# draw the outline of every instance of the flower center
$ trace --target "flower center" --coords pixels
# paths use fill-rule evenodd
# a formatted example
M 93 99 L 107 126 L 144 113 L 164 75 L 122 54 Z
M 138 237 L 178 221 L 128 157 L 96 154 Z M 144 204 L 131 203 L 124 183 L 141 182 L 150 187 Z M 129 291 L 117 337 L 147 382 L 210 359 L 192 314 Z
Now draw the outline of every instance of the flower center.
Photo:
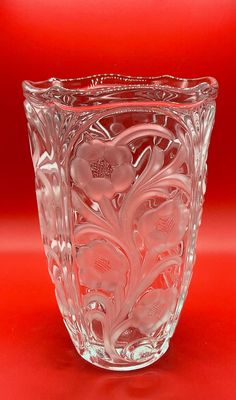
M 100 159 L 95 162 L 91 163 L 90 164 L 90 168 L 94 179 L 95 178 L 111 178 L 111 173 L 112 175 L 113 170 L 112 166 L 107 161 L 103 159 Z

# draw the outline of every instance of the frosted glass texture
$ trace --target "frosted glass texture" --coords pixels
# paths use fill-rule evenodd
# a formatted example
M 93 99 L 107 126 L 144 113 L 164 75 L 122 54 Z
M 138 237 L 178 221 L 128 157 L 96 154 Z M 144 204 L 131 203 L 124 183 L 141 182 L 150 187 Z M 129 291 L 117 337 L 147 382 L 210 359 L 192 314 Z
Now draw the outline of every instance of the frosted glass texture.
M 78 79 L 51 79 L 41 82 L 24 81 L 25 109 L 28 123 L 31 151 L 35 173 L 36 189 L 41 231 L 50 275 L 55 287 L 56 298 L 66 327 L 79 354 L 94 365 L 113 370 L 130 370 L 144 367 L 156 361 L 167 349 L 177 323 L 186 295 L 192 274 L 197 234 L 200 223 L 205 186 L 207 153 L 215 114 L 215 100 L 217 93 L 217 83 L 214 78 L 182 79 L 166 76 L 151 78 L 139 78 L 116 75 L 99 75 Z

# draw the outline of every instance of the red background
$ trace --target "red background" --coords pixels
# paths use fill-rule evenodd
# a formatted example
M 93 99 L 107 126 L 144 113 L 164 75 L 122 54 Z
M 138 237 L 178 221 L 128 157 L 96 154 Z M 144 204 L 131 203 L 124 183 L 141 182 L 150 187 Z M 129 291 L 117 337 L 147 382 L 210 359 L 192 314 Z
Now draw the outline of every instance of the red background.
M 1 261 L 0 298 L 1 325 L 0 332 L 0 395 L 2 399 L 78 399 L 160 399 L 175 400 L 211 398 L 229 400 L 236 398 L 236 304 L 235 296 L 236 282 L 236 212 L 235 207 L 236 179 L 235 154 L 236 145 L 235 122 L 236 58 L 236 0 L 144 0 L 84 0 L 33 0 L 2 0 L 0 5 L 1 31 L 1 147 L 1 188 L 0 205 L 1 209 L 0 244 Z M 21 81 L 25 79 L 42 80 L 52 76 L 61 77 L 73 77 L 104 72 L 113 72 L 138 75 L 151 75 L 170 74 L 182 77 L 215 76 L 219 82 L 220 88 L 217 104 L 217 113 L 208 160 L 209 169 L 207 193 L 203 221 L 198 244 L 198 257 L 189 295 L 169 351 L 159 362 L 143 370 L 125 374 L 100 370 L 87 364 L 77 356 L 61 320 L 47 272 L 38 230 L 33 171 L 30 158 L 22 100 Z

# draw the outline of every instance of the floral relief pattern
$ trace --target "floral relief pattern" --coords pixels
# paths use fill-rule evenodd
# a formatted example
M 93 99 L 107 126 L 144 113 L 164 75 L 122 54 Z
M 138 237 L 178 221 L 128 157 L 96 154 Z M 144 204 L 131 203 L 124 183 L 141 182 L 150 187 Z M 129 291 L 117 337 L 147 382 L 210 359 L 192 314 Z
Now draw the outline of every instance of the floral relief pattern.
M 173 247 L 179 243 L 185 233 L 188 222 L 189 210 L 179 199 L 171 199 L 163 203 L 156 209 L 146 212 L 140 219 L 138 226 L 138 230 L 141 234 L 147 249 L 155 248 L 159 252 L 165 251 L 169 248 Z
M 174 310 L 175 303 L 176 299 L 176 290 L 171 288 L 169 289 L 156 289 L 149 292 L 144 295 L 134 308 L 132 315 L 133 316 L 134 326 L 138 327 L 141 332 L 145 334 L 150 334 L 160 327 L 164 323 L 168 320 L 171 314 Z
M 95 340 L 101 340 L 101 332 L 96 337 L 95 321 L 102 324 L 103 337 L 106 354 L 114 361 L 125 361 L 117 351 L 123 334 L 135 328 L 141 339 L 153 336 L 158 329 L 163 329 L 173 316 L 177 302 L 177 286 L 156 287 L 160 279 L 167 279 L 164 272 L 172 269 L 181 268 L 182 258 L 173 250 L 183 241 L 188 228 L 189 214 L 190 179 L 183 171 L 182 165 L 188 161 L 183 137 L 177 151 L 175 146 L 175 157 L 166 163 L 164 150 L 155 144 L 149 152 L 149 159 L 141 173 L 137 173 L 130 145 L 131 141 L 146 135 L 171 140 L 169 131 L 152 124 L 142 124 L 128 129 L 111 141 L 103 141 L 95 139 L 77 145 L 70 166 L 70 173 L 73 184 L 72 194 L 74 207 L 84 218 L 84 222 L 76 226 L 76 243 L 78 243 L 76 259 L 80 284 L 86 289 L 85 301 L 87 329 L 92 332 Z M 96 212 L 88 206 L 80 195 L 81 189 L 91 201 L 96 201 L 102 214 Z M 119 192 L 124 195 L 123 200 L 119 207 L 114 206 L 113 199 Z M 155 203 L 151 206 L 147 206 L 150 201 Z M 95 310 L 93 304 L 98 304 Z
M 109 292 L 113 292 L 118 284 L 124 286 L 125 282 L 125 273 L 128 269 L 128 263 L 125 256 L 109 242 L 94 240 L 87 245 L 89 246 L 82 246 L 78 252 L 77 259 L 80 271 L 79 272 L 81 284 L 82 284 L 93 289 L 103 289 Z
M 28 122 L 31 153 L 35 172 L 37 198 L 41 231 L 50 276 L 55 287 L 56 298 L 66 327 L 79 354 L 93 364 L 107 369 L 126 370 L 141 368 L 157 360 L 165 352 L 178 320 L 190 282 L 205 190 L 206 162 L 210 136 L 214 121 L 217 84 L 213 78 L 189 80 L 165 76 L 154 78 L 136 78 L 105 74 L 73 80 L 52 79 L 35 84 L 24 82 L 25 110 Z
M 132 183 L 135 177 L 135 173 L 131 163 L 132 159 L 132 155 L 127 146 L 119 146 L 115 147 L 110 143 L 105 143 L 96 139 L 89 142 L 83 143 L 77 150 L 76 156 L 71 165 L 71 175 L 73 180 L 76 185 L 84 190 L 88 197 L 96 201 L 98 201 L 104 196 L 111 199 L 116 193 L 126 191 Z

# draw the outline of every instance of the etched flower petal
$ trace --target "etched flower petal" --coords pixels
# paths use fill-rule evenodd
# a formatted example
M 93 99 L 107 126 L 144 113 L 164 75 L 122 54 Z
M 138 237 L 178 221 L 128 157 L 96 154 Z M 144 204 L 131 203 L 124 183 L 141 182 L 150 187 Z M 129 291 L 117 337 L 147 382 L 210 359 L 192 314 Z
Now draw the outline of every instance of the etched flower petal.
M 111 199 L 114 194 L 115 191 L 113 186 L 110 180 L 105 178 L 95 178 L 97 179 L 92 179 L 86 187 L 85 190 L 88 196 L 92 198 L 93 200 L 98 201 L 104 196 L 105 196 Z
M 96 140 L 92 140 L 91 142 L 87 142 L 80 145 L 78 147 L 76 154 L 78 158 L 81 158 L 88 161 L 97 160 L 103 157 L 104 151 L 104 144 L 102 141 Z
M 117 146 L 115 147 L 111 145 L 109 146 L 107 146 L 104 153 L 104 158 L 113 166 L 121 165 L 122 164 L 127 163 L 131 163 L 132 161 L 132 155 L 128 147 L 126 146 Z
M 175 288 L 170 288 L 168 289 L 156 289 L 149 292 L 144 295 L 134 308 L 132 312 L 132 316 L 135 326 L 139 329 L 141 333 L 147 334 L 151 334 L 156 330 L 163 324 L 167 322 L 174 310 L 176 302 L 177 292 Z
M 116 192 L 123 191 L 127 189 L 133 182 L 135 177 L 135 173 L 133 167 L 128 164 L 124 164 L 114 168 L 114 170 L 111 175 L 111 180 Z
M 91 172 L 89 163 L 83 159 L 76 158 L 72 161 L 71 166 L 71 176 L 75 184 L 80 187 L 83 188 L 92 180 L 92 174 Z
M 104 196 L 111 199 L 116 193 L 127 189 L 133 181 L 135 176 L 134 169 L 130 163 L 132 160 L 132 154 L 127 146 L 115 146 L 110 143 L 104 142 L 100 140 L 93 140 L 80 145 L 77 150 L 77 157 L 72 161 L 71 168 L 71 175 L 75 183 L 83 189 L 86 194 L 94 200 L 99 201 Z
M 172 247 L 178 244 L 183 237 L 185 233 L 188 224 L 189 216 L 189 211 L 185 205 L 183 204 L 179 204 L 177 209 L 176 212 L 176 216 L 175 218 L 176 222 L 174 228 L 169 232 L 168 241 L 171 247 Z
M 77 261 L 79 269 L 79 277 L 82 284 L 90 288 L 99 288 L 108 291 L 114 291 L 117 285 L 124 285 L 126 277 L 125 273 L 128 268 L 128 261 L 122 252 L 110 243 L 105 241 L 94 240 L 87 245 L 81 248 L 77 256 Z
M 189 215 L 189 211 L 185 205 L 178 199 L 172 199 L 167 201 L 166 201 L 157 208 L 147 212 L 141 217 L 139 222 L 138 229 L 143 237 L 145 244 L 147 248 L 151 248 L 155 247 L 157 251 L 163 251 L 169 248 L 173 247 L 178 244 L 184 235 L 187 227 Z
M 185 232 L 188 223 L 189 211 L 185 205 L 178 199 L 175 199 L 164 202 L 159 208 L 158 211 L 158 217 L 155 222 L 156 231 L 162 232 L 165 236 L 166 242 L 166 247 L 172 247 L 178 244 L 182 238 Z

